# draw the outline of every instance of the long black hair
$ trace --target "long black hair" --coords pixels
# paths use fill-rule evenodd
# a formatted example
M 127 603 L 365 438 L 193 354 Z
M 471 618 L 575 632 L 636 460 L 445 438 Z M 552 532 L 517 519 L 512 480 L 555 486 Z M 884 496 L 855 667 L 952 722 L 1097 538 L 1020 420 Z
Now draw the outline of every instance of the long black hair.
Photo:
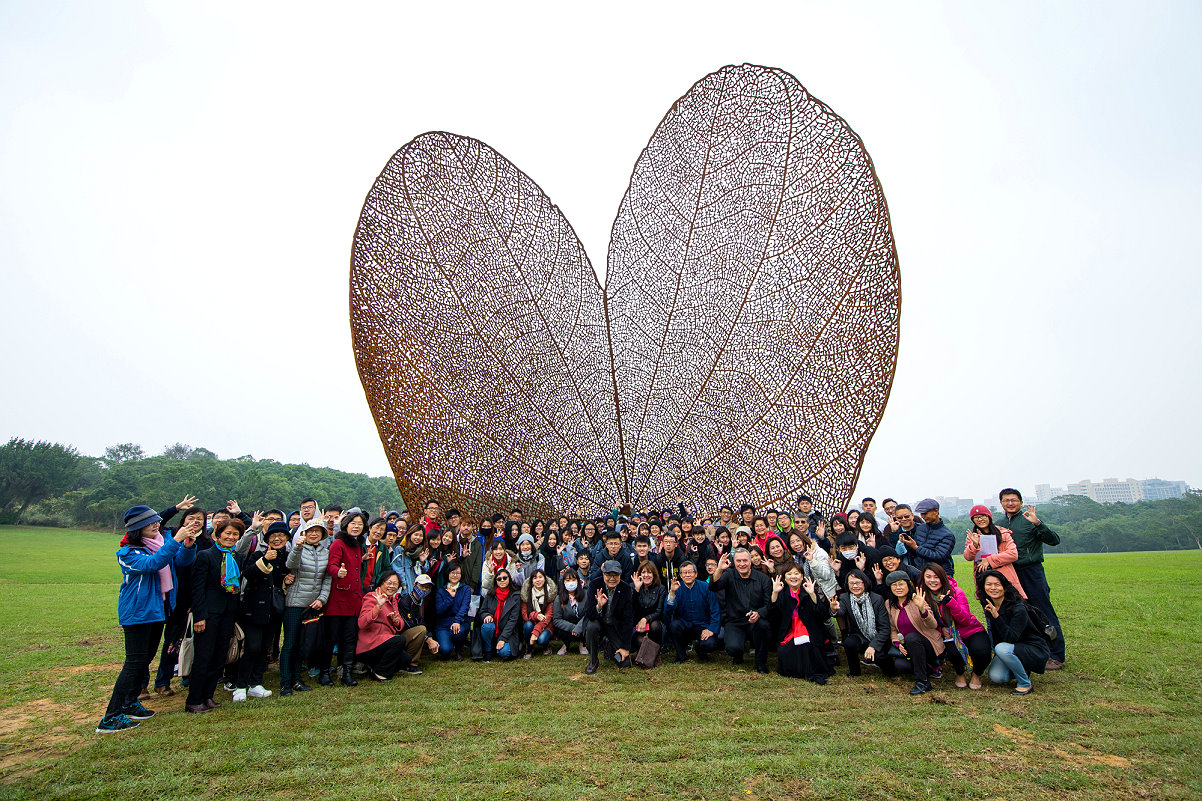
M 976 580 L 977 596 L 982 608 L 986 608 L 988 598 L 984 590 L 984 583 L 987 578 L 992 577 L 996 578 L 1001 582 L 1004 592 L 1002 607 L 1019 602 L 1022 598 L 1019 592 L 1004 574 L 999 571 L 991 569 L 978 575 Z

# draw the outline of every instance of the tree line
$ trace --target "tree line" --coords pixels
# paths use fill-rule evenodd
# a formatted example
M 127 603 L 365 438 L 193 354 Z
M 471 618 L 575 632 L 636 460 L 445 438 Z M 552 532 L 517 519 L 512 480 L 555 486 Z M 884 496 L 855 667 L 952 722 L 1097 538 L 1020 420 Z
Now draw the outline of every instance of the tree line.
M 315 497 L 320 503 L 365 504 L 365 508 L 405 508 L 394 479 L 242 456 L 223 460 L 209 450 L 178 443 L 149 458 L 138 444 L 124 443 L 109 447 L 101 457 L 89 457 L 63 444 L 13 438 L 0 449 L 0 522 L 118 529 L 126 508 L 144 502 L 163 509 L 192 492 L 211 506 L 234 498 L 246 509 L 278 508 L 288 514 L 303 497 Z M 1066 496 L 1038 506 L 1038 515 L 1061 536 L 1061 544 L 1049 552 L 1093 552 L 1202 549 L 1202 492 L 1194 491 L 1183 498 L 1127 504 L 1101 504 L 1084 497 Z M 962 548 L 968 519 L 946 520 Z
M 1037 506 L 1037 515 L 1061 537 L 1061 545 L 1044 550 L 1050 553 L 1107 552 L 1202 549 L 1202 492 L 1195 489 L 1182 498 L 1132 503 L 1103 504 L 1081 496 L 1063 496 Z M 967 518 L 946 521 L 957 536 L 959 547 L 963 548 L 964 532 L 972 526 Z M 995 515 L 995 522 L 1002 527 L 1006 524 L 1000 512 Z
M 0 448 L 0 523 L 119 529 L 125 510 L 143 502 L 162 510 L 190 493 L 199 496 L 206 509 L 236 499 L 246 510 L 280 508 L 287 515 L 304 497 L 314 497 L 321 503 L 362 504 L 371 511 L 382 504 L 391 509 L 405 509 L 398 489 L 392 477 L 375 477 L 300 464 L 287 464 L 248 455 L 223 460 L 210 450 L 176 443 L 155 456 L 147 456 L 139 444 L 123 443 L 107 448 L 101 457 L 86 456 L 69 445 L 13 438 Z

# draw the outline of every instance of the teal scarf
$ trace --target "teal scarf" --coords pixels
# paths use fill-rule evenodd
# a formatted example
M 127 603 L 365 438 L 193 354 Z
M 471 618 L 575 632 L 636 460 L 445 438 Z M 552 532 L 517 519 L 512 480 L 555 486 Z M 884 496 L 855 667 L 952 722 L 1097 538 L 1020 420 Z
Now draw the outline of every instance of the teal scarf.
M 241 589 L 241 577 L 240 570 L 234 549 L 227 549 L 215 543 L 214 547 L 225 555 L 221 571 L 221 583 L 226 592 L 232 593 L 239 593 Z

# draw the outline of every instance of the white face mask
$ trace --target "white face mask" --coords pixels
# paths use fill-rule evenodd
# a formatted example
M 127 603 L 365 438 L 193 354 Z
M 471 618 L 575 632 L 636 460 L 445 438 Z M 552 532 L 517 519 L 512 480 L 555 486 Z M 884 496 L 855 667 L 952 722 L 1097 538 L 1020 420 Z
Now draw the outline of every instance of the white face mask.
M 843 557 L 850 560 L 855 558 L 858 554 L 858 550 L 841 550 L 840 552 Z
M 565 589 L 569 592 L 574 592 L 578 587 L 578 582 L 568 581 L 564 585 Z

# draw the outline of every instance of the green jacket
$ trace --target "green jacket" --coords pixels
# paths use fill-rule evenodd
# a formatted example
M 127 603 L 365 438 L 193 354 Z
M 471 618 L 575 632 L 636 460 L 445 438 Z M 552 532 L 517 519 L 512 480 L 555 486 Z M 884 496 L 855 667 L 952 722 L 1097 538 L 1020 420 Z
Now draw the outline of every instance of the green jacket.
M 996 523 L 1010 530 L 1017 547 L 1019 556 L 1013 567 L 1019 568 L 1041 563 L 1044 561 L 1043 545 L 1054 546 L 1060 544 L 1060 537 L 1041 521 L 1037 526 L 1031 524 L 1023 515 L 1022 508 L 1012 517 L 1002 513 L 1002 519 Z

